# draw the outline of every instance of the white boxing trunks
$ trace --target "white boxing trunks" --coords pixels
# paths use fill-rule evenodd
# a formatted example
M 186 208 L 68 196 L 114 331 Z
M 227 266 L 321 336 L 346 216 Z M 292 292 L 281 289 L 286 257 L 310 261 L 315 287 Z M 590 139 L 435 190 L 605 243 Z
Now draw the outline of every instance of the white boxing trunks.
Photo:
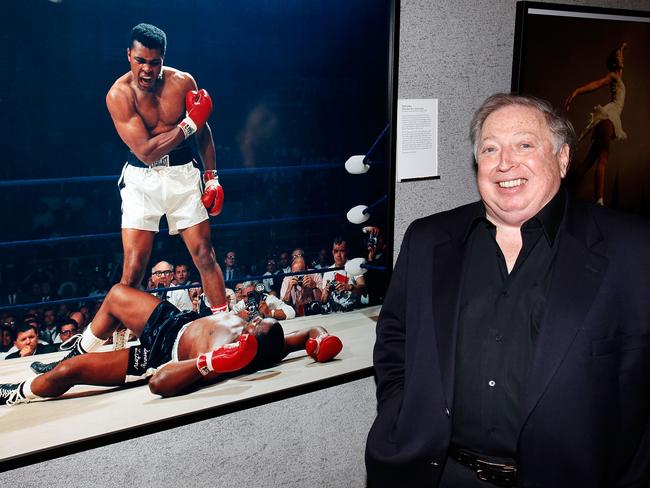
M 176 166 L 162 166 L 151 168 L 143 168 L 125 164 L 118 184 L 122 201 L 122 217 L 121 228 L 127 228 L 158 232 L 161 215 L 166 215 L 170 235 L 178 234 L 179 230 L 183 230 L 208 219 L 208 214 L 200 199 L 202 190 L 200 171 L 192 162 Z

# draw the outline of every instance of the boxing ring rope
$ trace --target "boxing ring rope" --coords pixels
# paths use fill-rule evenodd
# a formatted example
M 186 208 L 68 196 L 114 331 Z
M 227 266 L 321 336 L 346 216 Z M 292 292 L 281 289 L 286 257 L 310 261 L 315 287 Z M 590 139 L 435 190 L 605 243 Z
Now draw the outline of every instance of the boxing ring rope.
M 288 165 L 278 166 L 264 166 L 245 168 L 228 168 L 218 170 L 219 177 L 235 175 L 260 174 L 267 173 L 280 173 L 290 171 L 310 171 L 336 169 L 342 166 L 340 163 L 328 163 L 326 164 Z M 4 180 L 0 181 L 0 188 L 20 186 L 34 186 L 53 185 L 58 184 L 104 182 L 108 181 L 116 183 L 119 179 L 119 175 L 105 175 L 103 176 L 65 177 L 57 178 L 35 179 L 26 179 Z
M 113 238 L 121 236 L 121 232 L 114 232 L 110 233 L 90 234 L 81 235 L 65 236 L 38 239 L 9 241 L 0 242 L 0 248 L 17 247 L 29 245 L 40 245 L 82 240 L 100 239 Z M 291 217 L 285 217 L 257 220 L 243 221 L 210 225 L 211 229 L 223 230 L 240 227 L 262 225 L 267 224 L 290 223 L 312 220 L 322 220 L 340 217 L 340 214 L 323 214 L 323 215 Z M 169 229 L 160 227 L 159 233 L 163 233 Z
M 345 169 L 351 174 L 362 174 L 367 172 L 370 168 L 370 156 L 387 133 L 390 126 L 390 122 L 388 122 L 379 136 L 378 136 L 365 155 L 356 155 L 349 157 L 345 164 Z M 379 164 L 373 161 L 372 164 Z
M 368 206 L 362 205 L 358 205 L 352 208 L 347 212 L 346 216 L 349 222 L 356 224 L 360 224 L 366 222 L 370 217 L 370 210 L 376 208 L 387 200 L 389 196 L 385 195 L 379 199 L 375 202 Z

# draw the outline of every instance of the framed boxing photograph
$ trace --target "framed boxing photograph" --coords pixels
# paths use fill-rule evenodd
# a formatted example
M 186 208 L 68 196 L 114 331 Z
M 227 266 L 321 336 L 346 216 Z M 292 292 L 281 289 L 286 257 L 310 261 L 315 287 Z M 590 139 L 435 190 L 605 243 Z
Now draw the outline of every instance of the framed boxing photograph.
M 650 123 L 650 67 L 647 62 L 650 52 L 650 12 L 562 5 L 523 1 L 517 3 L 517 12 L 512 79 L 512 91 L 545 98 L 563 112 L 573 124 L 578 139 L 565 183 L 576 196 L 584 200 L 650 217 L 650 141 L 647 136 L 647 128 Z
M 392 269 L 395 168 L 395 123 L 399 0 L 216 2 L 42 0 L 6 4 L 0 32 L 2 61 L 14 74 L 0 78 L 4 159 L 0 176 L 3 233 L 0 243 L 0 323 L 8 328 L 0 354 L 0 472 L 22 466 L 371 376 L 375 324 Z M 192 362 L 193 384 L 183 384 L 172 394 L 147 379 L 170 364 L 178 369 Z M 191 327 L 209 322 L 220 333 L 206 332 L 204 337 L 227 337 L 211 351 L 197 352 Z M 268 355 L 270 330 L 258 325 L 278 320 L 284 333 L 280 356 Z M 222 366 L 234 349 L 247 347 L 242 337 L 258 334 L 255 350 L 233 366 Z M 219 314 L 226 309 L 236 317 L 237 329 Z M 162 319 L 161 301 L 177 308 Z M 130 331 L 110 335 L 122 322 Z

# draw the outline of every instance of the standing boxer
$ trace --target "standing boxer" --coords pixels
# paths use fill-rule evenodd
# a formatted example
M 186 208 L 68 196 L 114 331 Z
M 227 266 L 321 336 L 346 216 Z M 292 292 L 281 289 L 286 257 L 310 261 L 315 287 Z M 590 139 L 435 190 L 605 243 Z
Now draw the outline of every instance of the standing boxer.
M 210 239 L 209 215 L 214 216 L 220 213 L 223 203 L 223 190 L 219 184 L 215 167 L 215 148 L 210 128 L 207 121 L 212 110 L 212 100 L 206 90 L 197 90 L 196 82 L 190 74 L 163 65 L 166 45 L 166 34 L 160 29 L 150 24 L 139 24 L 133 28 L 127 56 L 131 70 L 117 79 L 107 94 L 106 103 L 118 134 L 130 150 L 119 184 L 122 201 L 122 235 L 124 262 L 121 283 L 133 287 L 142 281 L 151 252 L 155 233 L 159 230 L 159 219 L 166 214 L 170 235 L 180 233 L 201 276 L 202 285 L 214 311 L 226 308 L 223 276 L 217 263 Z M 187 140 L 194 136 L 204 166 L 203 179 L 205 189 L 201 195 L 201 178 Z

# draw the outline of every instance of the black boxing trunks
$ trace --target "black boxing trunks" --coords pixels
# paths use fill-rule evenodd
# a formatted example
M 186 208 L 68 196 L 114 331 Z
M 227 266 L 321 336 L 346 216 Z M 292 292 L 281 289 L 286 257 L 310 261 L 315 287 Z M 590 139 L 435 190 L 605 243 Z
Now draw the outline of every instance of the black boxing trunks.
M 183 141 L 169 153 L 158 160 L 150 164 L 147 164 L 137 158 L 133 152 L 129 151 L 128 153 L 127 162 L 132 166 L 144 168 L 153 168 L 163 166 L 167 167 L 172 166 L 180 166 L 193 161 L 194 158 L 193 153 L 187 141 Z
M 175 340 L 179 331 L 184 325 L 197 319 L 199 316 L 195 311 L 180 311 L 169 302 L 163 301 L 159 303 L 150 316 L 139 339 L 141 344 L 147 351 L 147 368 L 156 368 L 170 361 L 172 356 L 172 351 Z

